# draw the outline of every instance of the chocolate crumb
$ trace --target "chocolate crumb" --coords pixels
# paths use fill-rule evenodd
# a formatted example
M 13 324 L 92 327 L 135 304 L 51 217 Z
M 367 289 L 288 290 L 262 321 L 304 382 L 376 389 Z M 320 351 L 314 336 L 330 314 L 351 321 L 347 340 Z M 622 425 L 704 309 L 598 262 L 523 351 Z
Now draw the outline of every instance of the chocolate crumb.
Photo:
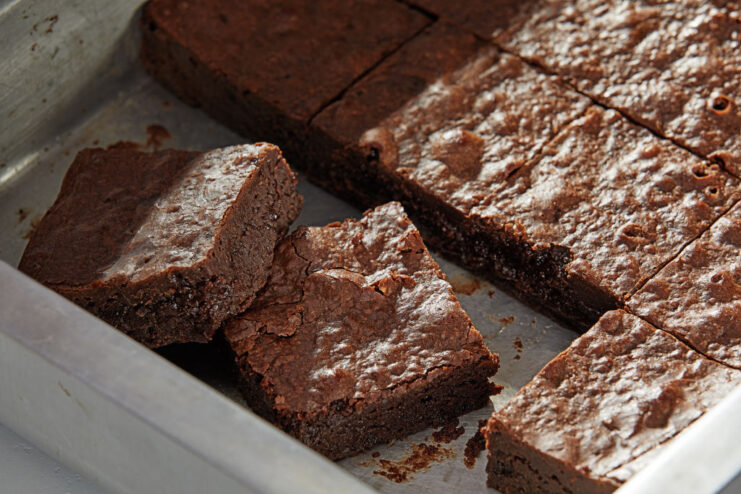
M 433 433 L 431 437 L 435 441 L 439 443 L 449 443 L 455 440 L 462 435 L 465 431 L 464 427 L 460 426 L 459 428 L 459 423 L 458 418 L 446 424 L 439 430 Z
M 28 215 L 29 214 L 29 210 L 21 208 L 17 210 L 18 218 L 18 223 L 20 223 L 24 221 Z
M 449 281 L 455 293 L 458 294 L 471 295 L 481 288 L 481 281 L 468 273 L 462 273 L 451 277 Z
M 505 317 L 498 319 L 499 322 L 506 326 L 514 322 L 516 318 L 513 316 L 509 316 Z
M 520 353 L 521 352 L 523 348 L 523 344 L 522 340 L 518 337 L 515 337 L 513 344 L 515 349 Z
M 467 441 L 464 452 L 464 464 L 468 469 L 472 469 L 475 465 L 477 458 L 486 447 L 483 429 L 487 421 L 484 419 L 479 421 L 479 427 L 474 435 Z
M 394 462 L 384 459 L 379 460 L 380 465 L 380 469 L 372 471 L 375 474 L 385 477 L 391 481 L 398 483 L 402 483 L 413 478 L 412 474 L 419 472 L 428 468 L 432 463 L 444 461 L 455 456 L 454 452 L 450 449 L 437 445 L 429 445 L 425 443 L 421 443 L 413 446 L 412 451 L 399 461 Z
M 374 458 L 378 458 L 380 456 L 380 452 L 376 451 L 374 452 L 373 452 L 371 456 Z
M 153 124 L 146 127 L 147 136 L 147 140 L 144 147 L 151 147 L 155 151 L 159 149 L 164 141 L 172 137 L 170 133 L 164 126 L 157 124 Z

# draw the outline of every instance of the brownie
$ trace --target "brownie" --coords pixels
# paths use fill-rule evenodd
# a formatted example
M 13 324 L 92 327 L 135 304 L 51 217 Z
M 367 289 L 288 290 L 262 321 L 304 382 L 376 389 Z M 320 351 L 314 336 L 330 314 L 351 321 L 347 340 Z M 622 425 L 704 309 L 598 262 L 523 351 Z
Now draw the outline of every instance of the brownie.
M 309 119 L 337 97 L 358 78 L 431 22 L 425 15 L 393 0 L 321 0 L 309 2 L 298 0 L 275 2 L 260 0 L 188 0 L 151 0 L 143 7 L 141 60 L 150 73 L 162 84 L 188 103 L 199 105 L 214 117 L 250 138 L 278 143 L 294 165 L 302 166 L 301 140 Z
M 634 120 L 704 157 L 715 160 L 737 176 L 741 175 L 741 17 L 738 2 L 693 0 L 655 2 L 651 0 L 577 0 L 573 2 L 560 0 L 532 1 L 521 17 L 527 19 L 524 24 L 513 21 L 510 31 L 496 40 L 507 49 L 543 67 L 548 71 L 565 77 L 577 88 L 605 105 L 619 110 Z
M 734 367 L 741 368 L 741 203 L 739 203 L 699 238 L 687 247 L 627 302 L 629 310 L 672 334 L 706 356 Z
M 58 197 L 31 236 L 18 268 L 146 345 L 155 347 L 174 342 L 207 342 L 226 318 L 246 308 L 266 281 L 276 244 L 300 211 L 301 198 L 295 190 L 296 180 L 277 147 L 267 144 L 228 147 L 204 153 L 174 150 L 144 152 L 124 147 L 86 149 L 79 152 L 65 176 Z
M 322 227 L 300 227 L 279 244 L 266 287 L 247 311 L 225 324 L 225 334 L 233 349 L 242 376 L 244 397 L 254 410 L 317 451 L 333 459 L 349 456 L 374 446 L 432 426 L 443 425 L 456 416 L 484 406 L 497 387 L 488 381 L 498 368 L 498 356 L 489 352 L 416 230 L 398 203 L 388 203 L 365 213 L 360 221 L 352 219 Z
M 639 318 L 622 311 L 612 311 L 605 314 L 594 327 L 575 341 L 544 368 L 500 410 L 494 413 L 488 423 L 486 432 L 488 455 L 488 485 L 504 493 L 527 492 L 560 493 L 607 493 L 617 488 L 664 448 L 671 445 L 671 439 L 717 403 L 741 382 L 741 372 L 717 363 L 695 352 L 676 339 Z
M 495 39 L 508 30 L 512 30 L 524 23 L 531 4 L 535 3 L 535 0 L 468 0 L 464 2 L 452 2 L 448 0 L 403 0 L 422 9 L 430 15 L 445 19 L 458 25 L 484 39 Z
M 622 307 L 628 296 L 730 207 L 739 194 L 738 180 L 705 161 L 621 117 L 617 112 L 589 106 L 588 99 L 560 85 L 556 78 L 540 73 L 514 57 L 487 46 L 463 45 L 464 49 L 448 50 L 456 28 L 436 26 L 401 49 L 316 117 L 312 124 L 342 145 L 342 153 L 334 152 L 332 163 L 341 162 L 340 155 L 355 160 L 354 172 L 343 172 L 350 193 L 371 203 L 376 198 L 401 200 L 433 248 L 493 281 L 504 281 L 526 302 L 537 305 L 578 328 L 587 329 L 607 310 Z M 421 79 L 418 69 L 406 69 L 428 53 L 446 53 L 445 58 L 463 59 L 453 71 L 436 70 L 432 63 L 423 77 L 430 85 L 378 123 L 374 108 L 389 99 L 404 78 Z

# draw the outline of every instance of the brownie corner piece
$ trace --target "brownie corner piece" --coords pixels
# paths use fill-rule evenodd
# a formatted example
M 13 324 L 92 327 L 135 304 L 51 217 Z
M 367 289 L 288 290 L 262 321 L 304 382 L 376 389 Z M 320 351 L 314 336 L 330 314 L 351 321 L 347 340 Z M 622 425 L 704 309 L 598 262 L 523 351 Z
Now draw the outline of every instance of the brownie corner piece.
M 678 434 L 741 383 L 741 372 L 713 361 L 690 349 L 677 339 L 634 315 L 618 310 L 606 313 L 593 328 L 576 340 L 545 367 L 500 410 L 492 415 L 486 427 L 488 458 L 488 485 L 503 492 L 606 493 L 614 491 L 645 465 L 646 459 L 658 454 Z
M 252 408 L 312 448 L 333 459 L 350 456 L 373 446 L 447 421 L 452 418 L 485 405 L 495 388 L 488 380 L 498 369 L 498 358 L 488 350 L 416 231 L 398 203 L 388 203 L 365 213 L 362 219 L 316 227 L 301 227 L 279 244 L 266 287 L 247 311 L 225 324 L 225 335 L 235 353 L 242 377 L 243 393 Z
M 301 210 L 301 198 L 295 190 L 296 178 L 276 146 L 265 144 L 231 146 L 204 153 L 174 150 L 144 152 L 129 148 L 85 149 L 79 152 L 65 176 L 58 197 L 35 230 L 19 264 L 19 269 L 146 345 L 156 347 L 175 342 L 207 342 L 227 317 L 238 313 L 250 303 L 267 278 L 275 245 Z

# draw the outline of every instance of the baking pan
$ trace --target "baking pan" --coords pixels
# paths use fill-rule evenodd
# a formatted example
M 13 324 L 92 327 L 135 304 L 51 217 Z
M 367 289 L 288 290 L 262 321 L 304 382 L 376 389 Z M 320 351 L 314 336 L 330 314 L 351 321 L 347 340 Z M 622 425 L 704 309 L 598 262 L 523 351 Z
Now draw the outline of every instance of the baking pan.
M 137 64 L 137 15 L 141 0 L 95 1 L 20 0 L 0 2 L 0 265 L 0 421 L 112 492 L 130 493 L 333 492 L 495 492 L 486 488 L 483 453 L 470 470 L 463 462 L 465 444 L 492 410 L 501 406 L 546 363 L 573 340 L 577 335 L 453 264 L 438 260 L 489 347 L 501 355 L 501 369 L 494 380 L 505 387 L 489 406 L 459 419 L 466 432 L 452 443 L 435 442 L 431 429 L 337 463 L 327 461 L 244 408 L 228 373 L 207 372 L 175 357 L 193 376 L 15 270 L 30 231 L 55 198 L 66 169 L 79 149 L 90 146 L 105 146 L 121 140 L 139 143 L 143 149 L 166 146 L 202 150 L 246 141 L 198 111 L 183 104 L 152 81 Z M 671 484 L 671 492 L 711 493 L 739 487 L 733 480 L 741 467 L 741 391 L 736 393 L 674 440 L 666 452 L 622 488 L 621 492 L 656 492 Z M 321 225 L 361 212 L 301 179 L 299 188 L 306 201 L 297 224 Z M 436 450 L 423 467 L 409 468 L 404 460 L 423 442 Z M 392 481 L 388 465 L 400 467 L 406 474 L 405 482 Z

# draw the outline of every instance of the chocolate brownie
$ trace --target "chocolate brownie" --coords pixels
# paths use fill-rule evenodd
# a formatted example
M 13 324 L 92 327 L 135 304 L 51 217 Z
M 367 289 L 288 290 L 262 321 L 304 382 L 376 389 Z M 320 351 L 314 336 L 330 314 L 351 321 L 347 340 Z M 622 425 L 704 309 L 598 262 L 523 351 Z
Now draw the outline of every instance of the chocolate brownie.
M 714 362 L 695 352 L 676 339 L 639 318 L 621 311 L 612 311 L 605 314 L 597 324 L 552 361 L 502 409 L 493 414 L 487 425 L 488 484 L 504 493 L 527 492 L 560 493 L 608 493 L 619 487 L 663 448 L 671 444 L 670 440 L 717 403 L 741 381 L 741 372 Z
M 141 60 L 154 77 L 186 102 L 200 106 L 214 117 L 253 139 L 278 143 L 294 165 L 302 166 L 300 141 L 309 119 L 339 95 L 359 77 L 431 22 L 423 14 L 393 0 L 321 0 L 308 2 L 299 0 L 276 2 L 261 0 L 151 0 L 143 7 Z
M 537 304 L 581 329 L 587 329 L 607 310 L 622 307 L 627 297 L 726 210 L 739 195 L 738 181 L 709 163 L 631 123 L 616 112 L 589 106 L 587 99 L 494 47 L 482 47 L 447 74 L 431 67 L 424 77 L 431 85 L 377 124 L 373 108 L 392 94 L 406 74 L 419 79 L 419 71 L 405 68 L 426 53 L 444 52 L 450 37 L 433 28 L 401 49 L 316 117 L 312 124 L 343 145 L 343 155 L 356 159 L 356 173 L 345 173 L 345 182 L 357 197 L 391 197 L 402 201 L 432 246 L 470 269 L 491 279 L 507 281 L 524 301 Z
M 65 176 L 58 198 L 34 231 L 18 268 L 151 348 L 174 342 L 207 342 L 225 319 L 247 307 L 266 280 L 276 243 L 300 211 L 301 199 L 295 189 L 296 180 L 277 147 L 267 144 L 233 146 L 204 153 L 172 150 L 147 153 L 128 148 L 86 149 L 79 152 Z
M 534 0 L 522 16 L 527 21 L 523 24 L 513 21 L 510 32 L 496 39 L 507 49 L 543 67 L 548 71 L 565 77 L 579 89 L 605 105 L 619 110 L 634 120 L 704 157 L 715 160 L 737 176 L 741 175 L 741 43 L 741 15 L 738 2 L 693 0 L 655 2 L 648 0 L 575 0 Z
M 741 368 L 741 203 L 739 203 L 699 238 L 682 251 L 680 255 L 666 266 L 627 302 L 629 310 L 672 334 L 703 354 L 731 366 Z
M 234 351 L 243 380 L 244 396 L 253 409 L 322 454 L 334 459 L 350 456 L 373 446 L 429 427 L 446 424 L 452 418 L 485 405 L 496 387 L 488 381 L 498 368 L 498 358 L 488 350 L 416 230 L 398 203 L 389 203 L 364 213 L 362 220 L 350 220 L 321 227 L 300 227 L 278 245 L 267 286 L 259 295 L 249 310 L 225 324 L 225 334 Z
M 403 0 L 424 10 L 430 15 L 450 21 L 474 33 L 484 39 L 495 39 L 507 30 L 511 30 L 523 24 L 527 18 L 524 14 L 529 13 L 530 6 L 536 0 L 468 0 L 464 2 L 452 2 L 448 0 Z

